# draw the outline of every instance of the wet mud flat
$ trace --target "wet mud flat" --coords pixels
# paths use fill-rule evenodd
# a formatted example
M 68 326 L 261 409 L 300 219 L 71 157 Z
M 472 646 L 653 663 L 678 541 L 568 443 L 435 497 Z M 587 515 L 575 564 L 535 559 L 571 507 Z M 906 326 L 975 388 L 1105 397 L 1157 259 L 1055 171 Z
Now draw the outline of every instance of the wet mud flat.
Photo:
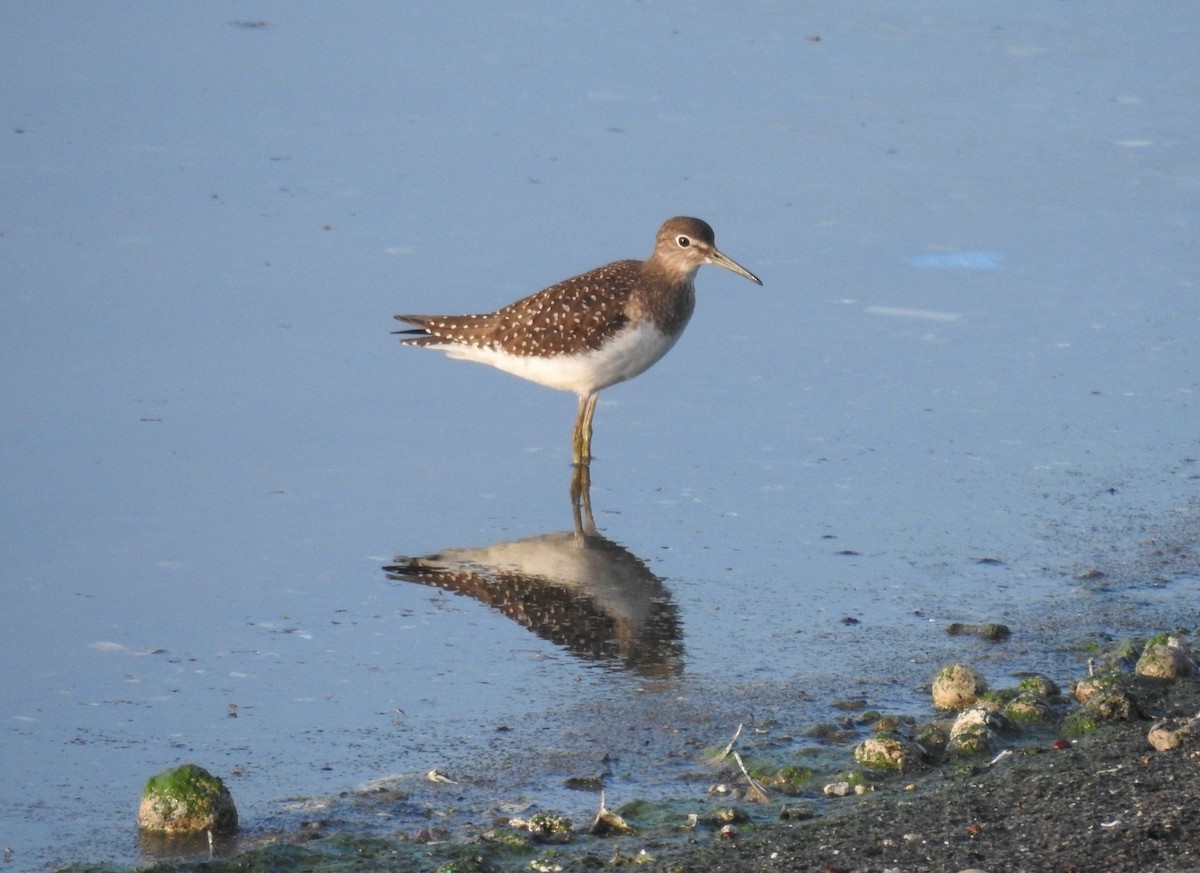
M 1028 746 L 996 766 L 940 773 L 918 781 L 910 792 L 902 779 L 813 821 L 749 829 L 727 844 L 697 847 L 692 852 L 665 852 L 651 869 L 685 871 L 817 870 L 832 873 L 856 873 L 979 870 L 995 873 L 1006 871 L 1192 871 L 1200 869 L 1200 743 L 1158 753 L 1146 743 L 1151 718 L 1112 723 L 1064 748 L 1044 745 Z M 1191 718 L 1200 710 L 1200 687 L 1193 680 L 1168 683 L 1139 682 L 1135 694 L 1148 717 Z
M 745 793 L 709 808 L 731 811 L 726 826 L 719 815 L 707 814 L 682 826 L 671 805 L 630 804 L 617 810 L 636 830 L 632 835 L 589 836 L 586 822 L 576 822 L 573 838 L 560 842 L 547 832 L 538 839 L 517 836 L 505 821 L 471 839 L 424 842 L 428 834 L 398 838 L 362 836 L 314 824 L 270 838 L 231 857 L 168 863 L 140 868 L 158 873 L 173 871 L 317 870 L 322 871 L 410 870 L 443 873 L 473 871 L 642 869 L 656 871 L 819 871 L 845 873 L 981 870 L 986 871 L 1193 871 L 1200 868 L 1200 738 L 1193 734 L 1178 748 L 1155 752 L 1146 739 L 1152 723 L 1164 719 L 1190 720 L 1200 712 L 1200 684 L 1193 678 L 1168 681 L 1128 676 L 1125 687 L 1138 706 L 1133 718 L 1110 721 L 1076 739 L 1060 740 L 1057 726 L 1031 734 L 1000 760 L 949 763 L 920 773 L 872 778 L 866 793 L 819 802 L 814 791 L 795 798 L 773 794 L 767 803 L 748 803 Z M 114 870 L 108 866 L 72 865 L 70 871 Z

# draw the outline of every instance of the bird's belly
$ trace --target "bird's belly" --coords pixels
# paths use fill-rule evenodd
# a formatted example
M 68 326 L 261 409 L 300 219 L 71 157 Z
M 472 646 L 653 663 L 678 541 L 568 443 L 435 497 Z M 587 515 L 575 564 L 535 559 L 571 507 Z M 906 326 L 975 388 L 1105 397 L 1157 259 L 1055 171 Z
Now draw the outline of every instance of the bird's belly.
M 543 385 L 580 394 L 591 394 L 616 383 L 635 377 L 657 362 L 676 342 L 678 335 L 666 335 L 650 322 L 643 322 L 614 336 L 600 349 L 586 351 L 580 354 L 562 354 L 549 357 L 513 355 L 493 349 L 458 345 L 441 347 L 450 357 L 476 361 Z

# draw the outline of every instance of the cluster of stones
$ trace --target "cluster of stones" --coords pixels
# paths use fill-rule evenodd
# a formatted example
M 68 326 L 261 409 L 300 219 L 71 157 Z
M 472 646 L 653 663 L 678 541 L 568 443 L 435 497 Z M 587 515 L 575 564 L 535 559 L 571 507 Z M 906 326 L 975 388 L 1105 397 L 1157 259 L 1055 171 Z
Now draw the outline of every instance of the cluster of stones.
M 1107 721 L 1130 720 L 1146 717 L 1134 694 L 1135 679 L 1114 664 L 1077 682 L 1073 689 L 1074 706 L 1051 679 L 1037 674 L 1021 680 L 1016 688 L 990 692 L 983 676 L 968 665 L 952 664 L 939 671 L 930 686 L 934 710 L 954 714 L 954 718 L 938 720 L 907 733 L 887 729 L 860 743 L 853 754 L 858 764 L 871 770 L 905 773 L 944 761 L 997 754 L 1007 736 L 1019 735 L 1024 725 L 1058 725 L 1066 733 L 1084 733 Z M 1186 646 L 1176 637 L 1162 636 L 1145 644 L 1132 673 L 1142 680 L 1172 681 L 1197 677 L 1197 666 Z M 1152 726 L 1147 740 L 1157 750 L 1177 748 L 1200 736 L 1200 715 L 1189 720 L 1163 721 Z
M 1187 648 L 1177 637 L 1168 637 L 1164 640 L 1153 642 L 1146 646 L 1134 670 L 1140 675 L 1169 681 L 1177 679 L 1194 679 L 1198 673 L 1197 665 Z M 1190 719 L 1184 720 L 1169 719 L 1156 722 L 1148 732 L 1148 742 L 1157 751 L 1166 751 L 1194 744 L 1200 733 L 1200 713 Z

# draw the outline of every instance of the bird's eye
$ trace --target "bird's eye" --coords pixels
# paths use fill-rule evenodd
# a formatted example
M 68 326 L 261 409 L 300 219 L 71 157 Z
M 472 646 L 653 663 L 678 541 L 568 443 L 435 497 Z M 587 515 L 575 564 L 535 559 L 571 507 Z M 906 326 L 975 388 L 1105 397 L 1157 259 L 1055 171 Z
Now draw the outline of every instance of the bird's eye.
M 691 242 L 690 238 L 684 235 L 680 235 L 677 239 L 678 246 L 682 248 L 686 248 L 690 246 Z

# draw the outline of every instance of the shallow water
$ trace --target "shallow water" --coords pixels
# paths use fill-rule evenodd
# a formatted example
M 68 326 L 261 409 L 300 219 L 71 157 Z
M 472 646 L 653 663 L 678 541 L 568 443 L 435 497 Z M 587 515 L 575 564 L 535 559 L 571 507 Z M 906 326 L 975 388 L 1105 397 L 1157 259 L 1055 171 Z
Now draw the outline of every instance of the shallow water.
M 924 713 L 923 685 L 945 660 L 969 659 L 1000 686 L 1013 669 L 1043 669 L 1064 683 L 1083 669 L 1075 640 L 1195 621 L 1200 311 L 1195 253 L 1200 156 L 1192 5 L 1109 4 L 1101 17 L 1067 4 L 1009 3 L 1001 12 L 907 2 L 588 8 L 544 4 L 519 12 L 268 4 L 73 6 L 68 17 L 35 5 L 0 5 L 7 124 L 0 138 L 2 324 L 6 414 L 0 423 L 4 564 L 0 836 L 15 871 L 75 859 L 137 861 L 134 815 L 142 781 L 165 766 L 195 760 L 227 779 L 251 835 L 322 813 L 369 825 L 379 813 L 336 795 L 390 777 L 412 794 L 382 827 L 411 832 L 447 799 L 418 777 L 433 767 L 460 777 L 464 822 L 500 803 L 552 805 L 584 818 L 596 798 L 558 788 L 563 777 L 609 769 L 609 804 L 679 789 L 678 776 L 697 770 L 694 744 L 723 744 L 739 721 L 770 716 L 799 731 L 859 696 L 876 708 Z M 567 531 L 572 397 L 393 342 L 391 312 L 484 310 L 611 259 L 647 255 L 657 225 L 673 213 L 707 218 L 723 250 L 763 278 L 762 289 L 717 269 L 700 272 L 697 314 L 680 344 L 647 374 L 600 396 L 591 489 L 598 527 L 612 545 L 603 592 L 554 602 L 584 613 L 582 638 L 511 618 L 478 600 L 388 576 L 398 560 L 460 549 L 519 550 Z M 943 633 L 948 621 L 1007 621 L 1015 637 L 1000 647 Z

